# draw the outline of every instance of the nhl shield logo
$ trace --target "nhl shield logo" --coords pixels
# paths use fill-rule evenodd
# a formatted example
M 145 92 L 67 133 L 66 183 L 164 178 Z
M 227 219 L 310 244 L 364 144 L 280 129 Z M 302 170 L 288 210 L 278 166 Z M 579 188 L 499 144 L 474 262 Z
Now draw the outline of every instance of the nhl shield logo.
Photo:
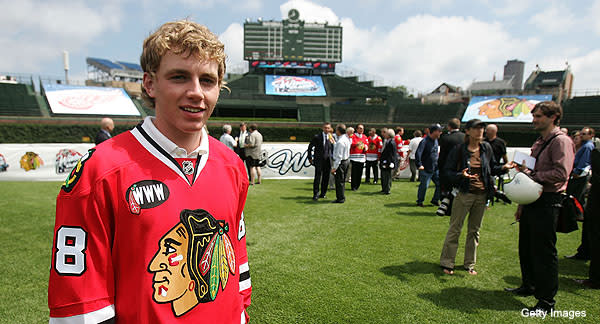
M 182 164 L 183 171 L 185 175 L 192 175 L 194 172 L 194 165 L 192 161 L 183 161 Z

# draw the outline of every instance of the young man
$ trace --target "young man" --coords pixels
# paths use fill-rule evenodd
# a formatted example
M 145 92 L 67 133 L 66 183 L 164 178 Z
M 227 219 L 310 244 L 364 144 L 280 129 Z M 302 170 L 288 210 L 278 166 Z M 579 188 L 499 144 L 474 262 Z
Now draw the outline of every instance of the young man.
M 561 193 L 566 189 L 569 176 L 573 167 L 574 155 L 574 146 L 572 140 L 560 130 L 559 125 L 562 114 L 562 106 L 549 100 L 535 105 L 532 111 L 534 128 L 541 135 L 532 146 L 531 155 L 536 158 L 535 166 L 528 166 L 519 169 L 530 175 L 533 180 L 543 185 L 543 192 L 539 199 L 529 205 L 519 205 L 515 215 L 516 220 L 520 221 L 519 240 L 519 254 L 522 276 L 522 285 L 517 288 L 505 288 L 505 290 L 523 296 L 534 295 L 538 300 L 537 304 L 529 310 L 547 312 L 554 308 L 555 302 L 554 298 L 558 289 L 558 262 L 556 246 L 556 225 L 562 199 Z
M 354 191 L 358 190 L 360 186 L 363 172 L 364 165 L 366 161 L 366 154 L 369 142 L 368 137 L 364 133 L 364 125 L 360 124 L 357 127 L 356 131 L 351 138 L 350 158 L 351 168 L 351 190 Z
M 314 136 L 308 146 L 308 160 L 315 168 L 315 172 L 313 184 L 313 200 L 317 200 L 320 198 L 325 198 L 327 192 L 331 167 L 331 160 L 333 153 L 333 145 L 335 142 L 331 133 L 331 123 L 324 123 L 322 127 L 322 131 Z M 320 195 L 319 192 L 319 187 L 320 189 Z
M 422 133 L 420 130 L 417 130 L 413 132 L 413 138 L 410 140 L 409 145 L 409 149 L 407 153 L 409 156 L 409 168 L 410 166 L 411 175 L 410 182 L 414 182 L 416 178 L 417 174 L 417 169 L 416 165 L 415 160 L 416 151 L 421 141 L 423 140 Z
M 248 186 L 244 165 L 235 153 L 207 134 L 203 129 L 217 102 L 225 71 L 224 45 L 205 27 L 189 21 L 177 21 L 164 24 L 144 41 L 141 63 L 143 70 L 143 96 L 149 106 L 155 108 L 156 117 L 147 117 L 143 123 L 91 150 L 80 160 L 63 185 L 57 199 L 56 218 L 48 294 L 51 323 L 246 323 L 251 292 L 243 212 Z
M 366 154 L 366 178 L 365 183 L 370 183 L 371 169 L 373 172 L 374 182 L 372 183 L 377 184 L 379 178 L 378 175 L 378 161 L 381 154 L 382 148 L 382 138 L 376 134 L 376 129 L 372 127 L 369 131 L 369 143 L 368 148 Z

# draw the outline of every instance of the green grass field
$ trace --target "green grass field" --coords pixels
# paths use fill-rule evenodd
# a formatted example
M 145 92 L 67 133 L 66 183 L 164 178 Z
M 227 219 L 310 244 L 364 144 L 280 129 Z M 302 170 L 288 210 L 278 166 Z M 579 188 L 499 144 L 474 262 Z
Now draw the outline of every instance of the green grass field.
M 497 204 L 485 214 L 478 254 L 477 277 L 458 270 L 454 276 L 443 275 L 438 265 L 439 257 L 449 218 L 435 216 L 435 207 L 418 208 L 414 206 L 417 185 L 405 180 L 394 182 L 391 195 L 385 196 L 378 193 L 380 186 L 363 184 L 358 192 L 347 191 L 346 204 L 330 204 L 336 194 L 330 190 L 327 199 L 312 202 L 312 180 L 267 180 L 250 188 L 246 209 L 247 240 L 253 288 L 252 304 L 249 310 L 252 323 L 528 323 L 534 319 L 521 317 L 521 309 L 535 304 L 534 297 L 516 297 L 502 291 L 503 287 L 520 285 L 520 273 L 517 252 L 518 226 L 512 225 L 514 206 Z M 60 184 L 40 182 L 0 182 L 0 232 L 2 275 L 0 279 L 0 323 L 48 323 L 47 280 L 49 272 L 55 202 Z M 560 284 L 556 306 L 558 310 L 586 311 L 586 317 L 574 320 L 584 323 L 598 323 L 600 314 L 600 292 L 580 288 L 570 279 L 587 277 L 588 263 L 564 259 L 564 255 L 574 253 L 581 235 L 579 231 L 569 234 L 558 234 Z M 464 232 L 457 257 L 457 270 L 463 264 Z M 551 323 L 570 322 L 566 319 L 545 319 Z

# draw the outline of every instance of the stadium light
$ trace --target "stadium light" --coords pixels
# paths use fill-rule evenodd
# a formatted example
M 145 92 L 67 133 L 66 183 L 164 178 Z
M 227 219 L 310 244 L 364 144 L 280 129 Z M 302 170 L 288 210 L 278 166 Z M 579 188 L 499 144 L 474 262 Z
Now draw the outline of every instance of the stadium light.
M 65 74 L 65 82 L 68 86 L 69 82 L 68 76 L 69 64 L 69 54 L 67 50 L 63 51 L 63 59 Z

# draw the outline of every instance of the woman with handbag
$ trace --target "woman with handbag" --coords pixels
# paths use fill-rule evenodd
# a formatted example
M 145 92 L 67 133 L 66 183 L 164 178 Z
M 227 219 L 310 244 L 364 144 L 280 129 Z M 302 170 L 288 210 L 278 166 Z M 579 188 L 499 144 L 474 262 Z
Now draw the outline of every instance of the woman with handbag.
M 514 166 L 511 162 L 501 166 L 496 162 L 490 144 L 483 141 L 483 135 L 486 124 L 478 119 L 473 119 L 466 122 L 465 137 L 465 143 L 455 146 L 450 153 L 444 166 L 445 175 L 452 185 L 458 188 L 459 192 L 454 199 L 451 213 L 450 224 L 443 247 L 440 259 L 440 264 L 444 272 L 450 275 L 454 274 L 455 259 L 458 247 L 458 241 L 466 215 L 469 214 L 464 260 L 464 267 L 472 276 L 477 274 L 474 268 L 476 261 L 476 252 L 479 241 L 479 231 L 488 200 L 493 199 L 495 189 L 493 176 L 501 175 Z

